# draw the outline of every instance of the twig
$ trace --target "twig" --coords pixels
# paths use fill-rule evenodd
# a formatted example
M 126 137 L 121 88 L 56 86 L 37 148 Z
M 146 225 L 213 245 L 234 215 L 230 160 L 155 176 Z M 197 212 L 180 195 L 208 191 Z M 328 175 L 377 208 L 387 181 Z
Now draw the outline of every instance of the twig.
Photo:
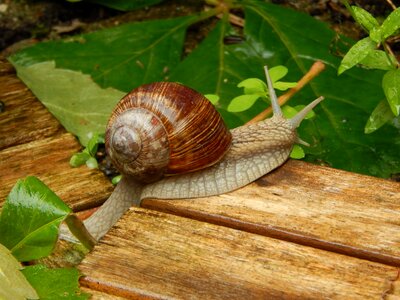
M 281 106 L 287 102 L 292 96 L 300 90 L 309 82 L 321 72 L 325 69 L 325 65 L 324 63 L 320 61 L 316 61 L 311 67 L 309 71 L 299 80 L 296 86 L 292 88 L 286 93 L 278 98 L 279 105 Z M 251 124 L 255 123 L 264 119 L 272 113 L 272 109 L 273 108 L 269 107 L 267 109 L 262 112 L 246 123 L 247 124 Z
M 386 2 L 390 5 L 393 10 L 395 10 L 397 8 L 393 3 L 391 0 L 386 0 Z

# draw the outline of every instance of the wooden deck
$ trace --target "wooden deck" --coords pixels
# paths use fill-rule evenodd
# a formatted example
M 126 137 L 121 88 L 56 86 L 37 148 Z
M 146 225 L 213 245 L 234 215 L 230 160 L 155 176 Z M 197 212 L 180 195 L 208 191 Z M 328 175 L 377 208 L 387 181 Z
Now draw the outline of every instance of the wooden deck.
M 243 189 L 221 196 L 190 200 L 145 200 L 140 208 L 131 208 L 118 223 L 83 261 L 78 267 L 84 275 L 81 280 L 82 288 L 93 295 L 93 299 L 295 299 L 400 299 L 400 184 L 393 182 L 296 161 L 290 161 L 282 167 Z M 69 168 L 69 158 L 81 148 L 75 138 L 64 130 L 59 124 L 16 76 L 12 67 L 2 59 L 0 63 L 0 100 L 6 104 L 5 111 L 0 114 L 0 207 L 18 178 L 35 174 L 76 211 L 83 211 L 101 204 L 112 191 L 113 187 L 99 171 L 86 168 Z

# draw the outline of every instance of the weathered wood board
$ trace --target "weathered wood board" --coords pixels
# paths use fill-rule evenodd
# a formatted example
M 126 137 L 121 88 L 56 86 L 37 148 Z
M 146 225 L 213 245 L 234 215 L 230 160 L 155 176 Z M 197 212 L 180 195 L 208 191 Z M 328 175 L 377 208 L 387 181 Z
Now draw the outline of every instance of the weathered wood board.
M 86 291 L 93 292 L 93 299 L 139 298 L 143 299 L 166 298 L 222 299 L 226 298 L 243 299 L 257 298 L 344 299 L 399 299 L 400 225 L 400 184 L 374 178 L 293 161 L 289 161 L 282 167 L 243 189 L 217 197 L 181 200 L 145 200 L 141 208 L 131 209 L 115 227 L 83 262 L 81 268 L 86 276 L 81 281 Z M 0 207 L 17 179 L 30 175 L 36 175 L 66 202 L 78 211 L 99 205 L 112 192 L 112 186 L 98 170 L 90 170 L 86 167 L 70 168 L 69 163 L 70 156 L 81 148 L 75 137 L 66 132 L 44 107 L 16 77 L 12 67 L 0 58 L 0 99 L 7 105 L 0 118 Z
M 130 210 L 118 224 L 84 260 L 80 268 L 86 276 L 80 281 L 83 285 L 129 298 L 144 296 L 158 298 L 200 299 L 380 299 L 391 290 L 393 281 L 398 277 L 398 268 L 350 257 L 242 231 L 158 212 L 153 212 L 140 208 Z
M 400 183 L 318 166 L 298 161 L 289 161 L 284 166 L 265 176 L 254 183 L 234 192 L 220 196 L 197 199 L 173 200 L 144 200 L 142 207 L 150 208 L 196 219 L 295 242 L 302 244 L 394 265 L 400 266 Z

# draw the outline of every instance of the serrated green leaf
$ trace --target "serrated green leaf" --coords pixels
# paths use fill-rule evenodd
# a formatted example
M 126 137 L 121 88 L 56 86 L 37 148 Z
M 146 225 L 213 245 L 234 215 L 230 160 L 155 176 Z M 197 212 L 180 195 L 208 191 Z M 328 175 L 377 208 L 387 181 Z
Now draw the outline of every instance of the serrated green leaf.
M 158 20 L 126 24 L 70 38 L 40 43 L 16 53 L 9 58 L 15 67 L 22 66 L 27 66 L 45 61 L 55 61 L 57 68 L 76 70 L 91 75 L 93 80 L 103 88 L 110 87 L 127 92 L 142 84 L 163 80 L 168 75 L 168 71 L 178 64 L 181 58 L 186 29 L 200 16 L 188 16 L 171 19 Z M 93 132 L 102 132 L 94 130 Z
M 400 8 L 397 8 L 389 14 L 389 15 L 383 22 L 381 26 L 381 34 L 384 40 L 385 40 L 396 32 L 400 27 Z
M 390 70 L 395 68 L 394 62 L 391 60 L 389 55 L 385 52 L 381 50 L 372 50 L 364 59 L 360 61 L 360 64 L 367 67 L 372 68 L 384 70 Z
M 305 153 L 302 147 L 298 145 L 294 145 L 292 150 L 290 154 L 290 157 L 294 159 L 301 159 L 305 157 Z
M 49 110 L 61 123 L 68 131 L 78 136 L 80 141 L 83 145 L 87 144 L 94 132 L 104 132 L 110 114 L 116 103 L 126 94 L 112 88 L 103 89 L 93 82 L 90 76 L 75 71 L 55 68 L 55 62 L 43 62 L 25 67 L 20 65 L 16 65 L 18 75 Z
M 261 80 L 257 78 L 249 78 L 240 82 L 237 86 L 240 88 L 244 88 L 244 94 L 248 95 L 255 94 L 261 95 L 265 95 L 268 89 L 266 84 Z
M 79 286 L 79 279 L 80 275 L 78 270 L 74 268 L 66 268 L 50 269 L 42 265 L 27 266 L 22 272 L 36 290 L 41 300 L 54 300 L 63 299 L 80 300 L 89 299 L 89 295 L 80 291 Z
M 350 6 L 353 11 L 353 15 L 357 23 L 358 23 L 362 26 L 369 32 L 374 28 L 376 28 L 380 26 L 377 20 L 367 11 L 357 6 Z
M 246 110 L 253 106 L 256 101 L 256 100 L 260 98 L 260 95 L 255 94 L 252 94 L 248 95 L 241 95 L 234 98 L 228 106 L 227 109 L 230 112 L 241 112 Z
M 387 71 L 382 80 L 382 86 L 386 97 L 392 111 L 395 116 L 399 116 L 400 110 L 400 69 L 396 69 L 396 70 Z
M 376 43 L 372 41 L 369 37 L 367 37 L 357 42 L 346 54 L 342 60 L 342 61 L 339 67 L 338 72 L 339 75 L 343 73 L 345 71 L 353 67 L 359 63 L 372 51 L 376 48 Z
M 69 162 L 72 167 L 78 167 L 86 163 L 87 160 L 91 157 L 88 153 L 84 152 L 80 152 L 75 154 L 71 157 L 70 162 Z
M 28 177 L 23 180 L 19 180 L 15 185 L 8 196 L 0 216 L 0 243 L 6 246 L 19 261 L 27 261 L 40 258 L 50 254 L 58 237 L 58 228 L 60 224 L 71 211 L 69 207 L 41 181 L 35 177 Z
M 6 247 L 0 244 L 0 299 L 20 300 L 31 299 L 39 299 L 39 297 L 34 289 L 27 280 L 20 270 L 23 268 L 20 264 Z
M 379 102 L 379 103 L 373 111 L 370 116 L 365 127 L 364 132 L 367 134 L 371 133 L 375 131 L 390 121 L 394 118 L 394 116 L 388 103 L 385 99 Z

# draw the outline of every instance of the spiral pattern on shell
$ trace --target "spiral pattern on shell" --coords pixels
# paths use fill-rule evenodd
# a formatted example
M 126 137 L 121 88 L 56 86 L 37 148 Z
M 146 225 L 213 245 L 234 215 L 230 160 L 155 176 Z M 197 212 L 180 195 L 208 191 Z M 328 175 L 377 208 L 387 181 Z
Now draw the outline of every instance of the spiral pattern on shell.
M 108 122 L 106 133 L 106 148 L 114 164 L 121 173 L 133 176 L 139 181 L 148 182 L 156 181 L 164 175 L 172 175 L 190 172 L 205 168 L 216 163 L 223 157 L 230 147 L 232 137 L 230 132 L 213 106 L 204 96 L 190 88 L 177 83 L 167 82 L 158 82 L 141 86 L 127 94 L 117 105 Z

